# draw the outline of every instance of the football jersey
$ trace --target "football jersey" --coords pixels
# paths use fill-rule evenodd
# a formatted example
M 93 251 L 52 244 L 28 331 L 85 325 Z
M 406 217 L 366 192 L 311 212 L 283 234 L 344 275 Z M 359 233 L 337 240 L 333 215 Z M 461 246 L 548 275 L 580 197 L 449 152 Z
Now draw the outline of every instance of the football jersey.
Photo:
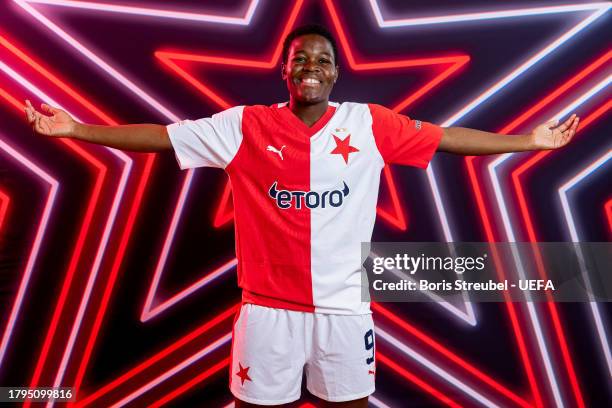
M 385 163 L 407 165 L 425 168 L 436 150 L 442 134 L 442 128 L 429 123 L 411 119 L 378 105 L 330 102 L 327 112 L 310 128 L 293 114 L 286 103 L 269 106 L 237 106 L 204 119 L 183 121 L 167 126 L 170 139 L 181 169 L 206 166 L 223 168 L 229 176 L 233 197 L 238 283 L 242 290 L 243 302 L 270 307 L 311 312 L 339 314 L 370 314 L 370 304 L 361 300 L 361 242 L 370 242 L 374 225 L 381 172 Z

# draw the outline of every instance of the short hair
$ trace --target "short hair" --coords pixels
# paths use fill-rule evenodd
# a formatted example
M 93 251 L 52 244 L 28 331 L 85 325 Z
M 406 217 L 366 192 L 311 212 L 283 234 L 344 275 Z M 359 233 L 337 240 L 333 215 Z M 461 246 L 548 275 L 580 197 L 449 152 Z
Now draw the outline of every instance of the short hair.
M 337 66 L 337 59 L 338 53 L 337 44 L 334 37 L 326 27 L 318 24 L 309 24 L 307 25 L 299 26 L 293 30 L 285 37 L 283 45 L 282 56 L 282 61 L 285 65 L 287 62 L 289 49 L 293 40 L 301 36 L 313 34 L 322 36 L 329 41 L 332 46 L 334 59 L 334 62 Z

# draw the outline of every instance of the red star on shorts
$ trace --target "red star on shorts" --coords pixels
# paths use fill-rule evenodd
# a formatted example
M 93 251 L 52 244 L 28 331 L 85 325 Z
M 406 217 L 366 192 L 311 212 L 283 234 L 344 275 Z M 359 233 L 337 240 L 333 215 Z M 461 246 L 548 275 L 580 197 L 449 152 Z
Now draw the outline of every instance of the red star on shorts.
M 241 384 L 244 385 L 244 382 L 247 381 L 252 381 L 248 374 L 248 369 L 249 371 L 250 367 L 243 368 L 241 364 L 239 362 L 239 372 L 236 373 L 236 375 L 240 377 L 241 381 Z
M 336 143 L 336 148 L 330 154 L 341 154 L 344 159 L 346 164 L 348 164 L 349 153 L 358 152 L 358 149 L 350 145 L 350 134 L 345 139 L 341 139 L 335 135 L 331 134 L 334 138 Z

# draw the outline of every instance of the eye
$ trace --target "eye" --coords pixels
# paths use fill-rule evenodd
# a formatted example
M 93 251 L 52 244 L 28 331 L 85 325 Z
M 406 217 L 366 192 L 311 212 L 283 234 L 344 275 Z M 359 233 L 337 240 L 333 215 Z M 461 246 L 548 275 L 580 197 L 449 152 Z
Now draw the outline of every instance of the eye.
M 321 63 L 326 64 L 330 64 L 331 62 L 330 60 L 325 58 L 322 58 L 318 61 Z
M 305 57 L 301 56 L 298 56 L 293 59 L 294 62 L 303 62 L 305 61 Z

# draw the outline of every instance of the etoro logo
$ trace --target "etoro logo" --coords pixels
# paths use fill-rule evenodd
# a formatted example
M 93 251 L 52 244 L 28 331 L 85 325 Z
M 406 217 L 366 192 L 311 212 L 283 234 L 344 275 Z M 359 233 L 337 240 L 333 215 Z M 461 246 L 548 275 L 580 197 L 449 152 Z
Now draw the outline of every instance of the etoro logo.
M 349 193 L 349 188 L 344 181 L 342 190 L 334 190 L 324 191 L 321 193 L 313 191 L 293 191 L 278 189 L 276 180 L 269 189 L 269 196 L 275 200 L 278 207 L 282 209 L 288 209 L 294 207 L 299 210 L 304 207 L 312 209 L 315 208 L 326 208 L 326 206 L 336 207 L 340 207 Z

